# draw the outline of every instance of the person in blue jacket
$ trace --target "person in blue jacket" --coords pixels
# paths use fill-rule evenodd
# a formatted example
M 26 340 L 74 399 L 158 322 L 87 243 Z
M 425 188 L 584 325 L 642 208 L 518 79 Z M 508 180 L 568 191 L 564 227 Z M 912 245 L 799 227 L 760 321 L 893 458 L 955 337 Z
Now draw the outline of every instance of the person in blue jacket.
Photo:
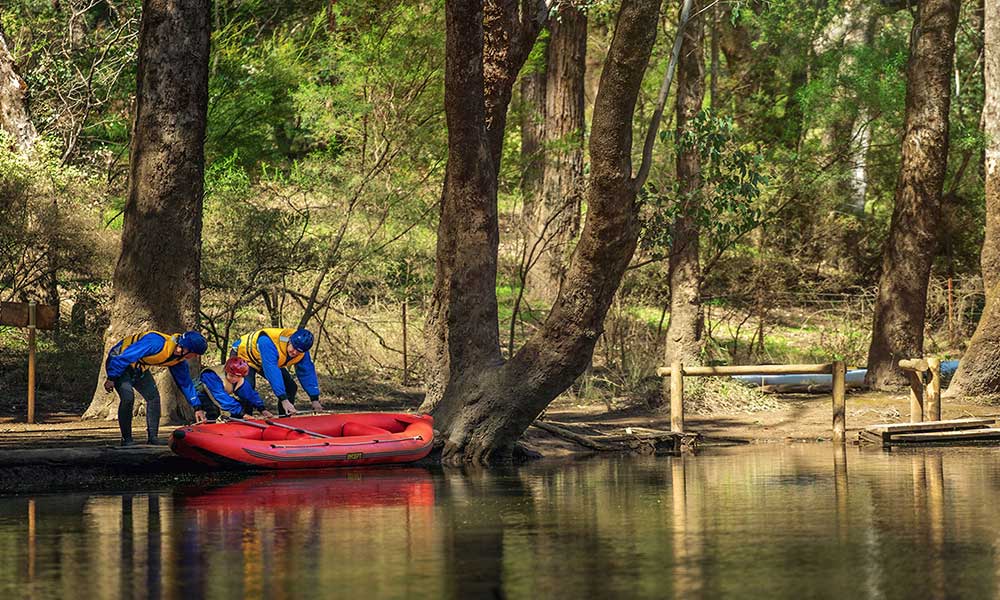
M 256 375 L 262 372 L 278 399 L 278 416 L 297 413 L 294 404 L 297 387 L 287 368 L 294 365 L 297 378 L 311 400 L 313 410 L 320 411 L 324 409 L 319 400 L 320 391 L 314 365 L 308 352 L 314 341 L 313 334 L 305 329 L 297 329 L 265 328 L 239 338 L 233 343 L 231 355 L 244 359 L 250 367 L 250 372 L 247 377 L 251 386 L 256 389 Z
M 245 379 L 250 369 L 246 361 L 238 357 L 230 357 L 224 365 L 202 369 L 197 387 L 202 407 L 208 419 L 216 419 L 220 415 L 219 408 L 228 412 L 232 417 L 241 418 L 258 410 L 265 419 L 273 418 L 272 413 L 265 409 L 264 402 L 253 388 Z
M 157 438 L 160 414 L 160 395 L 149 368 L 155 366 L 168 368 L 176 384 L 196 411 L 200 411 L 200 403 L 186 361 L 204 353 L 207 349 L 207 341 L 198 331 L 191 331 L 181 334 L 167 334 L 155 331 L 146 331 L 123 338 L 110 349 L 105 364 L 107 378 L 104 383 L 104 391 L 116 390 L 119 396 L 118 419 L 123 446 L 132 445 L 132 415 L 134 404 L 134 391 L 138 390 L 146 401 L 147 443 L 158 445 L 164 443 Z M 200 419 L 205 420 L 203 412 Z

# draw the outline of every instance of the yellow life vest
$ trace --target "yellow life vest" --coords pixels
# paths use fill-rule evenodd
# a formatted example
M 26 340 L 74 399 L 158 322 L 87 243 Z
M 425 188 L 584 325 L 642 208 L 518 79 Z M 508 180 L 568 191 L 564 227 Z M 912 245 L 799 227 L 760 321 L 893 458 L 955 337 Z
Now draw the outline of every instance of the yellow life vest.
M 237 350 L 237 356 L 244 359 L 248 364 L 258 372 L 262 372 L 262 362 L 257 343 L 261 335 L 270 338 L 277 350 L 278 356 L 278 367 L 282 368 L 296 364 L 304 357 L 305 353 L 300 353 L 294 358 L 289 358 L 287 351 L 291 335 L 295 333 L 295 329 L 265 328 L 241 337 Z
M 141 370 L 146 370 L 152 366 L 157 366 L 168 367 L 179 364 L 185 360 L 183 355 L 175 356 L 174 352 L 177 346 L 177 339 L 180 334 L 167 334 L 156 331 L 147 331 L 125 337 L 120 343 L 121 345 L 120 352 L 124 352 L 129 346 L 135 343 L 143 337 L 149 334 L 154 334 L 163 338 L 164 342 L 163 348 L 156 354 L 145 356 L 136 361 L 133 366 Z

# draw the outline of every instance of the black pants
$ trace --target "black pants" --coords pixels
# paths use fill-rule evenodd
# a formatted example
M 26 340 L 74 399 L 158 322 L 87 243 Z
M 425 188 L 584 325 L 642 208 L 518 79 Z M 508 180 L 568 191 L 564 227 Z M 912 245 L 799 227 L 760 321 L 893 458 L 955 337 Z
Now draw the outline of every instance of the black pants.
M 147 437 L 150 442 L 157 438 L 160 415 L 160 397 L 153 377 L 149 370 L 138 370 L 129 368 L 113 383 L 120 399 L 118 410 L 118 420 L 122 439 L 126 441 L 132 440 L 132 420 L 135 398 L 134 391 L 138 391 L 146 401 L 146 417 Z
M 292 376 L 286 368 L 280 369 L 285 387 L 287 400 L 294 405 L 295 401 L 295 397 L 298 388 Z M 251 387 L 256 391 L 256 380 L 258 373 L 255 369 L 251 367 L 246 378 Z M 280 416 L 286 416 L 287 413 L 281 401 L 279 399 L 276 413 Z

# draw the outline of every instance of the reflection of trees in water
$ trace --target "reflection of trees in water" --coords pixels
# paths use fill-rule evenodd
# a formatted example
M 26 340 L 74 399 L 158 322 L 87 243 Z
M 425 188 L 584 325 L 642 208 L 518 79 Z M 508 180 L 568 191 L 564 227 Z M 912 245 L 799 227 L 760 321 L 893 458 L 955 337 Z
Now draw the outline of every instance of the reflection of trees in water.
M 1000 514 L 992 455 L 943 451 L 861 455 L 854 450 L 825 447 L 790 448 L 667 458 L 542 463 L 509 470 L 453 470 L 392 475 L 338 472 L 291 485 L 285 478 L 251 479 L 216 489 L 170 495 L 48 496 L 0 499 L 0 587 L 36 597 L 141 598 L 201 597 L 222 594 L 251 598 L 317 594 L 446 597 L 606 597 L 707 598 L 730 596 L 808 597 L 861 591 L 869 597 L 991 597 L 1000 585 L 996 562 L 1000 540 L 994 525 Z

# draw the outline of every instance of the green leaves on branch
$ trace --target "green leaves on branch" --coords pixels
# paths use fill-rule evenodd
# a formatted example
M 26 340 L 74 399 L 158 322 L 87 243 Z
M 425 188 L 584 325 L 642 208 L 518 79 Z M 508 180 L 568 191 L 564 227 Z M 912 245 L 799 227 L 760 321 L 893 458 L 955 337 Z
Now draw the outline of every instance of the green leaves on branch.
M 679 182 L 670 190 L 663 190 L 652 184 L 646 186 L 639 195 L 646 206 L 641 246 L 655 254 L 666 254 L 671 242 L 672 222 L 681 217 L 692 218 L 697 222 L 706 238 L 714 240 L 733 240 L 742 236 L 757 226 L 764 216 L 758 202 L 767 178 L 762 174 L 763 158 L 759 153 L 748 149 L 737 141 L 736 131 L 732 118 L 716 116 L 704 109 L 691 121 L 676 141 L 675 152 L 697 151 L 701 164 L 701 183 L 697 189 L 687 194 L 681 192 Z M 669 142 L 671 136 L 666 132 L 661 132 L 660 141 Z

